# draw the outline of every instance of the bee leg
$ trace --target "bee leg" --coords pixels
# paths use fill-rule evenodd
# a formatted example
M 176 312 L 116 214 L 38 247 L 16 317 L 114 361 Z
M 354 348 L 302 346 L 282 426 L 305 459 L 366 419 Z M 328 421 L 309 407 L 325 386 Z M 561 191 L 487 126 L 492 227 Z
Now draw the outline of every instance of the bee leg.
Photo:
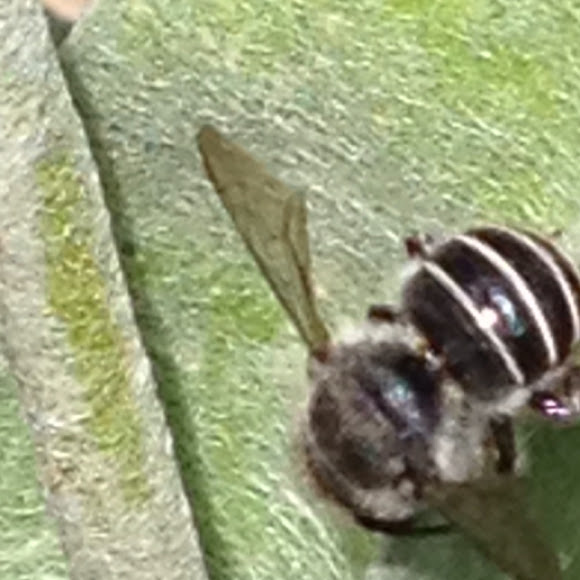
M 516 451 L 515 439 L 513 423 L 510 417 L 506 416 L 501 416 L 490 419 L 490 427 L 495 445 L 498 451 L 498 459 L 496 463 L 496 471 L 501 474 L 512 473 L 515 471 Z
M 449 524 L 443 524 L 428 526 L 416 526 L 415 522 L 412 518 L 405 520 L 380 520 L 367 516 L 357 514 L 356 519 L 359 524 L 371 531 L 401 537 L 422 537 L 434 535 L 446 534 L 454 530 Z
M 401 312 L 391 305 L 379 304 L 369 306 L 367 313 L 367 317 L 371 322 L 382 323 L 395 323 L 401 320 L 402 316 Z
M 428 257 L 434 244 L 434 239 L 428 234 L 423 235 L 415 234 L 406 238 L 405 239 L 405 246 L 408 257 L 412 259 L 417 258 L 424 258 Z

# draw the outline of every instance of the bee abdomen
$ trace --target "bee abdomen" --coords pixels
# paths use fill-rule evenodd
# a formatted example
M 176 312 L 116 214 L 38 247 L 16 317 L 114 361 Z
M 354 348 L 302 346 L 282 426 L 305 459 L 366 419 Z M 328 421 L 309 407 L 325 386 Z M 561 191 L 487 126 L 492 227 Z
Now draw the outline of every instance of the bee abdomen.
M 529 233 L 495 227 L 473 229 L 436 247 L 423 261 L 418 271 L 407 283 L 404 290 L 404 306 L 412 321 L 436 350 L 445 356 L 449 372 L 475 395 L 485 399 L 492 399 L 498 393 L 490 391 L 490 387 L 531 384 L 550 369 L 561 364 L 569 354 L 571 347 L 580 338 L 580 281 L 576 270 L 567 257 L 548 241 Z

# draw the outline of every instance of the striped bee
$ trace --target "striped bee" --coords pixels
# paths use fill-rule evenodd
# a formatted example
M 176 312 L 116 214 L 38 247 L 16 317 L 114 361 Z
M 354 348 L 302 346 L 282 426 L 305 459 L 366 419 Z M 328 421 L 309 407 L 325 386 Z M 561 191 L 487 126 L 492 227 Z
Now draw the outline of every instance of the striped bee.
M 577 337 L 573 319 L 577 312 L 575 278 L 559 253 L 532 237 L 535 259 L 545 270 L 530 269 L 522 280 L 537 281 L 536 298 L 549 298 L 549 311 L 537 305 L 529 311 L 529 296 L 506 270 L 512 259 L 522 260 L 527 238 L 497 229 L 478 230 L 490 249 L 493 232 L 513 242 L 504 244 L 501 272 L 495 262 L 479 269 L 482 253 L 469 254 L 466 250 L 483 245 L 475 231 L 436 246 L 414 238 L 407 246 L 417 261 L 417 270 L 404 284 L 402 310 L 386 306 L 370 307 L 368 319 L 354 332 L 333 338 L 319 315 L 312 287 L 306 204 L 304 198 L 270 175 L 254 158 L 210 127 L 203 127 L 197 138 L 207 175 L 245 243 L 308 348 L 309 397 L 298 442 L 313 484 L 361 524 L 371 530 L 395 534 L 419 534 L 440 531 L 441 527 L 416 528 L 416 517 L 427 507 L 435 507 L 444 518 L 468 534 L 497 565 L 519 580 L 561 579 L 557 557 L 528 513 L 518 480 L 511 472 L 514 452 L 511 424 L 498 419 L 511 397 L 564 360 Z M 522 340 L 531 343 L 538 353 L 551 335 L 556 358 L 542 358 L 543 366 L 524 361 Z M 544 326 L 536 330 L 537 312 L 544 312 Z M 569 316 L 562 329 L 555 327 L 558 316 Z M 485 404 L 473 404 L 474 398 L 496 405 L 491 413 Z M 540 284 L 542 271 L 551 273 L 550 281 Z M 487 370 L 487 357 L 494 365 Z M 529 401 L 522 396 L 521 406 Z
M 578 413 L 574 395 L 579 375 L 574 356 L 580 337 L 580 275 L 570 259 L 549 240 L 530 232 L 494 226 L 474 229 L 438 244 L 429 239 L 409 238 L 407 245 L 408 251 L 417 261 L 416 271 L 407 281 L 403 290 L 403 312 L 407 313 L 410 323 L 421 332 L 437 355 L 443 358 L 447 373 L 460 384 L 469 396 L 487 406 L 491 414 L 515 414 L 526 402 L 545 416 L 558 421 L 574 419 Z

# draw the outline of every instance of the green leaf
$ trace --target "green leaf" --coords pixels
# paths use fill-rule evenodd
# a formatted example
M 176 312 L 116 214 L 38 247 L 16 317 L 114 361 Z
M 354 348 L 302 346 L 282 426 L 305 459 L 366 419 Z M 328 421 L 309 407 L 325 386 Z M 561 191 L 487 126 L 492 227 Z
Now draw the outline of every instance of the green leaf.
M 525 3 L 454 2 L 294 2 L 153 0 L 102 0 L 90 19 L 69 38 L 62 53 L 71 90 L 83 117 L 98 160 L 139 323 L 157 370 L 162 396 L 176 436 L 178 454 L 213 579 L 296 579 L 412 578 L 485 580 L 501 576 L 462 535 L 424 540 L 382 540 L 360 531 L 305 492 L 291 444 L 294 418 L 305 397 L 304 349 L 217 200 L 209 195 L 194 139 L 203 123 L 214 123 L 247 148 L 284 182 L 305 194 L 309 207 L 314 271 L 324 317 L 338 328 L 346 319 L 361 320 L 369 303 L 396 300 L 404 254 L 401 240 L 412 231 L 446 232 L 489 220 L 549 231 L 573 227 L 578 216 L 580 126 L 574 122 L 580 90 L 578 12 L 569 4 L 535 0 Z M 578 471 L 574 459 L 580 431 L 533 427 L 521 435 L 531 474 L 530 506 L 558 550 L 567 579 L 579 576 Z M 580 239 L 577 232 L 563 241 L 571 248 Z

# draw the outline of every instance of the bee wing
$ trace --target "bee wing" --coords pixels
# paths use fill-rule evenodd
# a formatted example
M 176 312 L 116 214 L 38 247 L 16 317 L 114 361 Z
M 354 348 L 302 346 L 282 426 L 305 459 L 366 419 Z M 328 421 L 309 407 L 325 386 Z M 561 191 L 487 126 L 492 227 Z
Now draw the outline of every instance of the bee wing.
M 265 168 L 246 151 L 223 136 L 212 126 L 204 126 L 198 135 L 198 144 L 207 174 L 240 234 L 278 299 L 285 309 L 311 351 L 323 346 L 329 341 L 329 333 L 318 313 L 311 282 L 311 263 L 307 225 L 307 211 L 304 197 L 286 186 L 267 172 Z
M 562 580 L 562 574 L 556 553 L 547 543 L 539 527 L 529 515 L 525 500 L 526 495 L 523 482 L 516 477 L 500 476 L 486 478 L 463 484 L 448 484 L 430 487 L 426 491 L 429 502 L 451 521 L 464 531 L 497 566 L 516 580 Z

